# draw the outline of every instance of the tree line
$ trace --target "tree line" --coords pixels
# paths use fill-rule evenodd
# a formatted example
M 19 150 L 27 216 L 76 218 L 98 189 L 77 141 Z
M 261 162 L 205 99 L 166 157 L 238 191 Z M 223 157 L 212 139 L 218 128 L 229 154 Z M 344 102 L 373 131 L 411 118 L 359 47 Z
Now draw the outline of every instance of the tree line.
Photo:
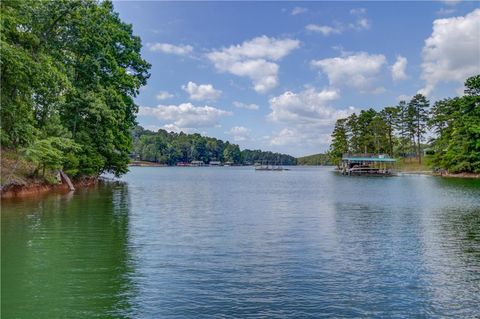
M 300 165 L 331 165 L 331 159 L 328 153 L 319 153 L 321 154 L 316 154 L 297 158 L 297 164 Z
M 332 141 L 329 152 L 330 157 L 334 163 L 338 163 L 344 153 L 365 154 L 387 154 L 393 157 L 416 157 L 421 164 L 424 150 L 430 154 L 431 164 L 435 168 L 448 170 L 452 172 L 480 172 L 480 74 L 467 79 L 465 83 L 466 88 L 463 97 L 448 98 L 437 101 L 430 107 L 430 102 L 423 94 L 417 94 L 409 101 L 400 101 L 398 105 L 386 107 L 378 112 L 372 108 L 361 111 L 358 115 L 354 113 L 348 117 L 337 120 L 332 134 Z
M 33 175 L 45 174 L 46 170 L 63 169 L 73 176 L 86 175 L 97 175 L 103 172 L 110 172 L 118 175 L 127 172 L 132 142 L 131 131 L 135 126 L 135 116 L 139 107 L 133 102 L 141 86 L 146 84 L 150 64 L 140 56 L 141 40 L 132 33 L 132 26 L 121 21 L 118 14 L 114 12 L 111 1 L 77 0 L 39 1 L 27 0 L 21 1 L 5 0 L 0 2 L 1 18 L 1 87 L 2 105 L 0 113 L 1 121 L 1 149 L 13 151 L 36 166 Z
M 259 163 L 290 165 L 296 165 L 296 158 L 289 155 L 258 150 L 240 150 L 239 146 L 226 141 L 210 137 L 203 136 L 197 133 L 191 134 L 170 132 L 160 129 L 156 132 L 144 129 L 138 125 L 132 132 L 134 144 L 134 156 L 141 160 L 155 162 L 170 165 L 174 165 L 181 162 L 188 163 L 195 160 L 202 161 L 205 163 L 212 161 L 229 162 L 240 165 Z

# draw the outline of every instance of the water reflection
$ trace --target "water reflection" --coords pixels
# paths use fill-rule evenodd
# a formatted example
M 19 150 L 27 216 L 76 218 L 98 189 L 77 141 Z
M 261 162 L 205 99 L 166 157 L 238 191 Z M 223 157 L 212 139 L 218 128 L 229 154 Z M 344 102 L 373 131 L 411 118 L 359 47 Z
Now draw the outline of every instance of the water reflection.
M 134 293 L 128 274 L 130 269 L 127 245 L 128 235 L 128 188 L 123 182 L 111 185 L 100 185 L 94 188 L 69 194 L 47 196 L 42 199 L 25 199 L 14 201 L 3 201 L 2 206 L 2 270 L 2 304 L 1 313 L 4 318 L 22 318 L 115 317 L 128 313 L 129 305 L 127 296 Z

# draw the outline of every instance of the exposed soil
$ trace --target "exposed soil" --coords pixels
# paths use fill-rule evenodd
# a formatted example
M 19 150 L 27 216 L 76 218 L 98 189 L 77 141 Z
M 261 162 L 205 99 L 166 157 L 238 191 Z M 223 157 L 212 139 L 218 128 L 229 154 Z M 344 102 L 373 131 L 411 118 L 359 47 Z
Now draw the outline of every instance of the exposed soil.
M 58 192 L 70 192 L 69 186 L 65 183 L 53 185 L 41 181 L 33 180 L 28 181 L 22 180 L 14 180 L 6 185 L 2 185 L 0 192 L 2 198 L 11 198 L 33 196 L 39 195 L 44 193 L 53 191 Z M 98 179 L 97 177 L 86 177 L 73 181 L 75 189 L 89 186 L 97 183 Z

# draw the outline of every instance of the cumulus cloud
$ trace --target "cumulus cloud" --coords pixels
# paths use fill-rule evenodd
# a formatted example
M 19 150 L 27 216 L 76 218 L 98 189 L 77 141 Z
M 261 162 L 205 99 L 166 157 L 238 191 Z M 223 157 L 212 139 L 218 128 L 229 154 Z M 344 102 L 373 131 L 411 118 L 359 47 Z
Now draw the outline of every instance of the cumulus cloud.
M 312 123 L 322 124 L 320 123 L 331 124 L 339 116 L 346 114 L 329 106 L 328 103 L 340 97 L 338 91 L 331 89 L 326 89 L 319 91 L 313 88 L 308 88 L 303 91 L 295 93 L 291 91 L 287 91 L 278 96 L 272 97 L 269 101 L 270 107 L 272 111 L 268 116 L 270 120 L 292 124 L 293 123 L 301 124 Z
M 273 146 L 301 146 L 313 149 L 318 152 L 323 148 L 324 149 L 331 141 L 330 132 L 325 132 L 321 133 L 311 130 L 312 131 L 301 130 L 297 128 L 284 128 L 278 132 L 274 132 L 269 138 L 269 144 Z
M 190 103 L 183 103 L 179 105 L 159 105 L 155 107 L 148 107 L 142 106 L 139 110 L 139 116 L 152 116 L 158 119 L 163 124 L 165 128 L 176 131 L 202 127 L 213 127 L 217 125 L 219 120 L 221 117 L 230 115 L 233 113 L 206 105 L 202 107 L 197 107 Z
M 274 132 L 270 137 L 270 145 L 278 146 L 289 145 L 302 145 L 308 147 L 320 147 L 329 142 L 329 137 L 335 121 L 339 118 L 347 117 L 356 109 L 350 108 L 340 110 L 336 109 L 329 105 L 333 101 L 340 98 L 338 91 L 331 89 L 324 89 L 320 91 L 312 87 L 308 87 L 302 91 L 297 93 L 290 91 L 285 92 L 278 96 L 272 97 L 269 101 L 271 111 L 267 117 L 269 120 L 286 126 L 278 132 Z
M 278 61 L 300 46 L 299 40 L 289 39 L 282 39 L 270 38 L 266 36 L 262 36 L 242 43 L 208 53 L 207 57 L 214 65 L 217 70 L 221 72 L 227 72 L 238 76 L 251 78 L 254 86 L 254 90 L 260 93 L 265 93 L 278 85 L 278 73 L 279 65 L 273 62 Z
M 221 95 L 222 92 L 220 90 L 216 90 L 211 84 L 201 84 L 199 85 L 191 81 L 190 80 L 187 84 L 182 86 L 182 89 L 189 94 L 191 100 L 208 100 L 212 101 L 218 99 Z
M 191 54 L 193 51 L 193 47 L 189 45 L 175 45 L 167 43 L 148 43 L 147 46 L 150 51 L 155 52 L 163 52 L 163 53 L 179 55 L 184 56 Z
M 308 31 L 320 33 L 326 36 L 330 35 L 331 34 L 340 34 L 342 31 L 340 27 L 333 27 L 325 25 L 319 26 L 321 25 L 312 24 L 310 24 L 305 27 Z
M 260 107 L 256 104 L 248 104 L 236 101 L 235 102 L 234 100 L 233 105 L 238 108 L 242 108 L 250 110 L 258 110 L 259 108 Z
M 294 15 L 298 15 L 302 13 L 306 13 L 308 10 L 307 8 L 301 7 L 296 7 L 292 9 L 291 14 L 291 15 L 296 16 Z
M 174 95 L 166 91 L 161 91 L 156 95 L 156 99 L 159 100 L 166 100 L 171 98 L 175 96 Z
M 337 87 L 347 85 L 358 89 L 362 92 L 371 91 L 376 88 L 372 88 L 378 75 L 386 61 L 386 59 L 384 55 L 369 54 L 365 52 L 360 52 L 358 53 L 351 53 L 345 56 L 330 58 L 319 60 L 313 60 L 311 63 L 312 66 L 319 69 L 326 74 L 329 80 L 330 84 Z
M 250 129 L 247 128 L 242 126 L 234 126 L 227 132 L 226 133 L 226 134 L 231 135 L 236 142 L 243 141 L 250 139 Z
M 478 73 L 480 69 L 480 47 L 479 43 L 480 35 L 480 9 L 477 9 L 464 16 L 433 20 L 433 32 L 425 41 L 425 45 L 422 52 L 422 79 L 425 80 L 425 87 L 418 92 L 429 95 L 439 82 L 446 81 L 453 81 L 462 82 L 467 78 Z
M 397 56 L 396 62 L 391 66 L 391 73 L 393 80 L 397 81 L 399 80 L 403 80 L 407 78 L 407 76 L 405 72 L 406 67 L 408 62 L 406 57 L 401 56 Z

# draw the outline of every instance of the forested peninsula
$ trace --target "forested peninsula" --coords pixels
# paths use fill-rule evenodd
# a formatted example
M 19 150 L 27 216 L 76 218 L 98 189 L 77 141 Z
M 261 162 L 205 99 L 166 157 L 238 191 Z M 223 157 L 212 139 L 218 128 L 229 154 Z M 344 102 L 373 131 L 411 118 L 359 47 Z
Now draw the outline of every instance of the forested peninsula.
M 287 154 L 275 153 L 267 151 L 245 149 L 241 151 L 238 145 L 215 138 L 203 136 L 197 133 L 192 134 L 169 132 L 161 129 L 156 132 L 145 130 L 139 125 L 133 132 L 134 148 L 133 158 L 140 160 L 169 165 L 175 165 L 179 163 L 189 163 L 193 161 L 200 161 L 207 164 L 213 161 L 238 165 L 251 165 L 256 163 L 260 163 L 282 165 L 296 165 L 297 159 Z

